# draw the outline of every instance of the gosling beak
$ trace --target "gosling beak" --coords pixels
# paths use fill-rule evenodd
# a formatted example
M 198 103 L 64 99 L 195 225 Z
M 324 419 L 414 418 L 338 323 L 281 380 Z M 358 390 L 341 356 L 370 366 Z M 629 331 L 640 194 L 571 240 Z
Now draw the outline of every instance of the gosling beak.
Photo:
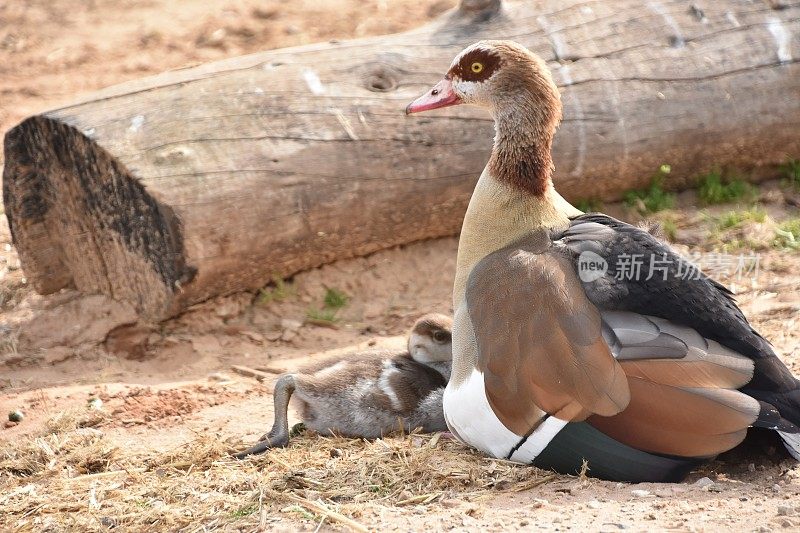
M 449 79 L 445 78 L 435 85 L 432 89 L 415 100 L 407 106 L 405 111 L 407 115 L 415 113 L 455 105 L 462 103 L 460 97 L 454 92 L 452 83 Z

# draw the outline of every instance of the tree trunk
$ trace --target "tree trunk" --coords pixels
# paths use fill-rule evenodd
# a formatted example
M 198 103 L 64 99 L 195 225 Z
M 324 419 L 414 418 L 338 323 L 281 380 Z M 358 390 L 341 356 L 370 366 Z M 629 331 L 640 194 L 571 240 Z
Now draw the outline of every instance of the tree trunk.
M 441 78 L 455 54 L 479 38 L 514 38 L 547 59 L 563 92 L 565 117 L 555 143 L 556 185 L 568 198 L 617 198 L 623 190 L 644 185 L 659 164 L 672 164 L 671 187 L 715 166 L 763 167 L 800 154 L 800 4 L 718 0 L 701 6 L 682 1 L 544 1 L 503 4 L 490 0 L 463 0 L 462 5 L 428 26 L 404 34 L 270 51 L 172 72 L 106 89 L 70 106 L 31 117 L 7 133 L 5 141 L 4 199 L 12 233 L 29 281 L 43 294 L 69 286 L 133 303 L 144 318 L 158 320 L 215 295 L 263 286 L 273 275 L 284 276 L 331 261 L 421 239 L 456 234 L 474 184 L 487 159 L 493 133 L 492 122 L 485 112 L 465 106 L 421 116 L 404 117 L 403 107 Z

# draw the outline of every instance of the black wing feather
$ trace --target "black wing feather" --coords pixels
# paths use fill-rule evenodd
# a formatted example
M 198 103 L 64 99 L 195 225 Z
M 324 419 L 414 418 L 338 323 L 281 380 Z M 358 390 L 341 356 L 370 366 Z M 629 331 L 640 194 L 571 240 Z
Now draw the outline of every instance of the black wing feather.
M 800 383 L 777 357 L 771 345 L 751 326 L 738 306 L 732 293 L 725 287 L 702 273 L 691 279 L 682 279 L 680 265 L 683 261 L 683 269 L 690 263 L 648 232 L 603 214 L 592 213 L 573 217 L 569 228 L 552 237 L 576 259 L 583 251 L 591 251 L 601 256 L 609 264 L 606 275 L 595 281 L 582 282 L 589 300 L 601 309 L 629 311 L 658 317 L 693 328 L 702 335 L 754 360 L 755 372 L 753 380 L 742 390 L 761 400 L 776 404 L 776 393 L 795 391 L 800 387 Z M 619 271 L 620 258 L 635 256 L 643 257 L 642 275 L 635 279 L 627 279 L 626 272 Z M 646 280 L 651 255 L 667 271 L 666 280 L 661 271 Z M 788 418 L 796 423 L 800 422 L 800 403 Z

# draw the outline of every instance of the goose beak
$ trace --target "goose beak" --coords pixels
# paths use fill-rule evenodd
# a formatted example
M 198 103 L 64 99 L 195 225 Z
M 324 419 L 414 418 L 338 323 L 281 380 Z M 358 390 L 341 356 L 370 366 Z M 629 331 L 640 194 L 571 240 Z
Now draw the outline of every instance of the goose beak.
M 462 103 L 461 99 L 454 91 L 452 83 L 449 79 L 445 78 L 435 85 L 432 89 L 421 96 L 408 105 L 405 111 L 407 115 L 419 112 L 456 105 Z

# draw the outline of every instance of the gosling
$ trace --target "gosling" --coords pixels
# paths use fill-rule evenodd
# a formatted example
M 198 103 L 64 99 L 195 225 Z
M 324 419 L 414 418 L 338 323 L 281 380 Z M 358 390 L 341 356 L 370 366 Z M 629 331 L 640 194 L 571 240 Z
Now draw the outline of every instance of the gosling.
M 427 314 L 416 321 L 410 333 L 407 350 L 402 352 L 374 351 L 348 356 L 345 360 L 325 361 L 311 365 L 300 372 L 283 374 L 276 381 L 273 394 L 275 417 L 271 430 L 260 438 L 258 443 L 234 456 L 240 459 L 252 454 L 262 453 L 271 448 L 287 446 L 289 440 L 288 405 L 293 394 L 305 426 L 322 435 L 337 435 L 362 438 L 378 438 L 400 429 L 410 431 L 419 428 L 426 432 L 447 431 L 447 426 L 443 415 L 442 396 L 450 376 L 452 357 L 451 333 L 453 319 L 441 314 Z

